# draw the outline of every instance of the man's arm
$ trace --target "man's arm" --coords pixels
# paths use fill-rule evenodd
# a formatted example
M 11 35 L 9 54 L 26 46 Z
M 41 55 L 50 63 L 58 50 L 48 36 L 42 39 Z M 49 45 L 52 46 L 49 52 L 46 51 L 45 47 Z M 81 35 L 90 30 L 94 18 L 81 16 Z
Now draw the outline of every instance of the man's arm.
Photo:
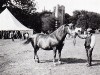
M 91 42 L 90 47 L 93 48 L 94 48 L 95 44 L 95 36 L 92 35 L 91 38 Z
M 77 33 L 77 36 L 82 39 L 86 39 L 87 35 L 81 35 Z

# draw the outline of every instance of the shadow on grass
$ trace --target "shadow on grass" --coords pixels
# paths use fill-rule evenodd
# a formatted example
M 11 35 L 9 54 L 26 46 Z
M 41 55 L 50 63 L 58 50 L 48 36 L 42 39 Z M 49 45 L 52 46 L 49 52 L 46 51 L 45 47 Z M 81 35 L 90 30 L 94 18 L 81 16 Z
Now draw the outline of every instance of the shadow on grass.
M 87 63 L 87 60 L 85 59 L 72 58 L 61 58 L 62 64 L 69 64 L 82 63 Z M 96 66 L 100 65 L 100 60 L 95 60 L 91 61 L 93 62 L 92 66 Z M 53 60 L 51 59 L 49 60 L 40 60 L 40 63 L 46 63 L 53 62 Z M 58 60 L 59 59 L 56 59 L 56 63 Z
M 63 63 L 71 63 L 69 64 L 74 63 L 86 63 L 87 62 L 86 59 L 82 59 L 72 58 L 63 58 L 61 59 Z
M 48 59 L 50 60 L 40 60 L 40 63 L 46 63 L 53 62 L 53 59 Z M 56 61 L 57 63 L 57 58 Z
M 70 63 L 68 64 L 79 63 L 87 63 L 87 60 L 86 59 L 82 59 L 72 58 L 62 58 L 63 65 L 64 64 L 68 63 L 66 64 Z M 92 66 L 96 66 L 100 65 L 100 60 L 95 60 L 91 61 L 93 62 Z
M 82 59 L 72 58 L 61 58 L 61 60 L 63 64 L 68 63 L 66 64 L 71 63 L 86 63 L 87 62 L 86 59 Z M 43 63 L 48 62 L 46 63 L 50 62 L 53 62 L 53 60 L 43 60 L 41 61 L 39 62 L 41 63 Z M 56 59 L 56 63 L 58 60 L 59 59 Z
M 100 65 L 100 60 L 94 60 L 91 62 L 95 62 L 91 65 L 96 66 Z

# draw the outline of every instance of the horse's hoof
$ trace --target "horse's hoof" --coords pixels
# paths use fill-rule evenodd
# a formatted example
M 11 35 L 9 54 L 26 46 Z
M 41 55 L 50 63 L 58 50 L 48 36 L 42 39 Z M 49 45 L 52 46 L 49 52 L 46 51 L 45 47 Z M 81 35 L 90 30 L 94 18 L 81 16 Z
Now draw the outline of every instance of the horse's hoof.
M 90 64 L 86 64 L 87 67 L 93 66 Z
M 39 63 L 40 63 L 40 61 L 36 61 Z
M 60 61 L 57 62 L 60 64 L 62 64 L 62 62 Z
M 58 64 L 54 63 L 54 67 L 55 66 Z
M 40 63 L 40 61 L 39 60 L 35 60 L 36 63 Z

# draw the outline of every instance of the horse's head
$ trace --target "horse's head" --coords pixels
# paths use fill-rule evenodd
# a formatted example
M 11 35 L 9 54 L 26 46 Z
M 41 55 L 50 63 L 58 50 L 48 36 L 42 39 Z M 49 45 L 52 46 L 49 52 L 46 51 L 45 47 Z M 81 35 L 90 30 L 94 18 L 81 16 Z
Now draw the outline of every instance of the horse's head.
M 69 25 L 65 24 L 61 26 L 58 28 L 58 34 L 64 35 L 69 34 L 71 34 L 72 31 Z
M 73 37 L 76 37 L 77 34 L 80 33 L 82 29 L 80 28 L 75 27 L 71 24 L 72 25 L 68 24 L 63 25 L 65 26 L 65 31 Z
M 68 33 L 67 34 L 73 35 L 72 34 L 73 30 L 74 32 L 73 26 L 67 25 L 69 24 L 64 24 L 64 31 Z
M 75 40 L 76 37 L 78 32 L 76 32 L 76 30 L 73 26 L 65 25 L 65 30 L 67 33 L 68 34 L 74 39 L 73 41 L 74 47 L 76 43 L 76 38 Z

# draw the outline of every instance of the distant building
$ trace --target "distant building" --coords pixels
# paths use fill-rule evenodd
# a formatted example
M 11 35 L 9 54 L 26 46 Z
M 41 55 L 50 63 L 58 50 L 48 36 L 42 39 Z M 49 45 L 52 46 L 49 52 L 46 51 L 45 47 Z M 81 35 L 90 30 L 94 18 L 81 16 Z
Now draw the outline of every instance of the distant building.
M 57 28 L 63 24 L 64 24 L 65 20 L 65 8 L 62 4 L 61 6 L 59 5 L 55 6 L 54 9 L 53 14 L 57 20 L 56 24 L 57 22 L 57 27 L 56 25 Z

